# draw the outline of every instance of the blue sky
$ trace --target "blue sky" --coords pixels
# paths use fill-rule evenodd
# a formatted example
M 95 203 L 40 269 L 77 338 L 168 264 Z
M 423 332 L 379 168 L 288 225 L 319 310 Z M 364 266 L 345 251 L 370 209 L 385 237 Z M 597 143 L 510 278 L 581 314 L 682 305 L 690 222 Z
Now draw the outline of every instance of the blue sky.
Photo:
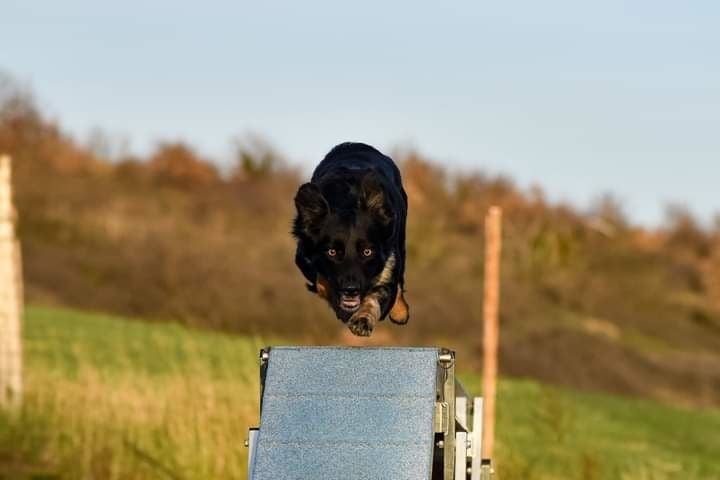
M 684 202 L 705 219 L 720 209 L 720 51 L 720 3 L 708 1 L 654 1 L 436 2 L 184 2 L 157 0 L 113 2 L 77 1 L 51 2 L 0 0 L 0 67 L 33 87 L 43 107 L 81 141 L 95 126 L 132 141 L 132 150 L 145 153 L 160 139 L 185 139 L 220 162 L 229 157 L 231 136 L 253 131 L 266 137 L 292 160 L 310 169 L 333 144 L 346 140 L 366 141 L 384 149 L 408 145 L 447 165 L 511 175 L 523 186 L 539 183 L 553 199 L 568 200 L 584 208 L 602 192 L 613 191 L 624 203 L 632 219 L 648 224 L 660 222 L 667 202 Z

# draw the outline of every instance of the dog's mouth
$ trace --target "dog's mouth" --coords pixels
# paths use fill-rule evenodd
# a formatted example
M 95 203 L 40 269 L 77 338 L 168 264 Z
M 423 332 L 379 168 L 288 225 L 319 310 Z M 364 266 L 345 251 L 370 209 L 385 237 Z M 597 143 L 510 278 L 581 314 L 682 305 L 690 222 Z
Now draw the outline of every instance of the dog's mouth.
M 340 300 L 339 305 L 341 309 L 347 312 L 354 312 L 359 308 L 361 303 L 361 299 L 360 295 L 349 296 L 344 294 L 340 296 Z

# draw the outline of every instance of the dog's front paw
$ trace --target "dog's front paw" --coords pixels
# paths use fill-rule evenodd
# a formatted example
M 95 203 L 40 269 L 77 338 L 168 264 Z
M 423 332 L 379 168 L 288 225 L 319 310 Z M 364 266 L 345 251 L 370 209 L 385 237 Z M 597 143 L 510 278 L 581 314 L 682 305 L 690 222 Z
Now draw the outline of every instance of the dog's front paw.
M 354 335 L 368 337 L 372 334 L 376 321 L 373 316 L 366 312 L 364 313 L 359 311 L 351 317 L 347 324 L 349 329 Z
M 378 301 L 373 297 L 369 297 L 364 300 L 358 311 L 352 315 L 348 322 L 348 328 L 355 336 L 364 336 L 369 337 L 378 321 L 380 314 L 380 309 Z

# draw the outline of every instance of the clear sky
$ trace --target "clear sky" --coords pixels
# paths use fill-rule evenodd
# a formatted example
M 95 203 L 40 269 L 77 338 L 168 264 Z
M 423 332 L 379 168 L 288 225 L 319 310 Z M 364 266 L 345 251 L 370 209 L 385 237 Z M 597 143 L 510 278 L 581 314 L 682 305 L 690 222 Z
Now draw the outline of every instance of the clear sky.
M 121 2 L 0 0 L 0 67 L 33 87 L 43 107 L 82 141 L 94 126 L 131 139 L 133 150 L 144 153 L 160 139 L 185 139 L 216 159 L 228 158 L 230 137 L 249 131 L 264 135 L 292 160 L 311 168 L 333 144 L 346 140 L 366 141 L 384 149 L 410 145 L 444 164 L 511 175 L 523 186 L 538 182 L 555 199 L 566 199 L 584 208 L 601 192 L 615 192 L 633 219 L 651 225 L 661 220 L 667 202 L 684 202 L 707 220 L 720 204 L 720 2 L 691 0 L 573 1 L 420 2 L 206 1 L 125 0 Z

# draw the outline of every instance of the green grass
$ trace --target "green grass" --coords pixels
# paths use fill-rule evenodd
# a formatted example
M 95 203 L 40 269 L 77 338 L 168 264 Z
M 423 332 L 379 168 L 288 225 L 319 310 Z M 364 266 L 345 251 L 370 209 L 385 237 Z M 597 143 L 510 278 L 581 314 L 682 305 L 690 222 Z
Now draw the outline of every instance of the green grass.
M 26 394 L 23 407 L 17 414 L 0 416 L 0 478 L 136 479 L 147 478 L 188 479 L 245 478 L 246 451 L 243 445 L 247 427 L 257 423 L 258 377 L 257 354 L 260 347 L 275 342 L 192 330 L 171 324 L 149 324 L 108 316 L 67 310 L 32 307 L 26 311 L 24 333 Z M 502 479 L 619 479 L 623 480 L 720 479 L 720 411 L 694 411 L 645 401 L 557 389 L 522 380 L 504 380 L 500 386 L 498 404 L 498 438 L 496 465 Z M 460 375 L 469 390 L 479 392 L 479 378 L 471 373 Z
M 498 440 L 497 461 L 504 478 L 541 479 L 704 479 L 720 479 L 720 410 L 694 411 L 636 399 L 577 392 L 545 386 L 532 381 L 508 380 L 501 383 L 498 395 Z M 479 391 L 480 378 L 464 375 L 471 391 Z

